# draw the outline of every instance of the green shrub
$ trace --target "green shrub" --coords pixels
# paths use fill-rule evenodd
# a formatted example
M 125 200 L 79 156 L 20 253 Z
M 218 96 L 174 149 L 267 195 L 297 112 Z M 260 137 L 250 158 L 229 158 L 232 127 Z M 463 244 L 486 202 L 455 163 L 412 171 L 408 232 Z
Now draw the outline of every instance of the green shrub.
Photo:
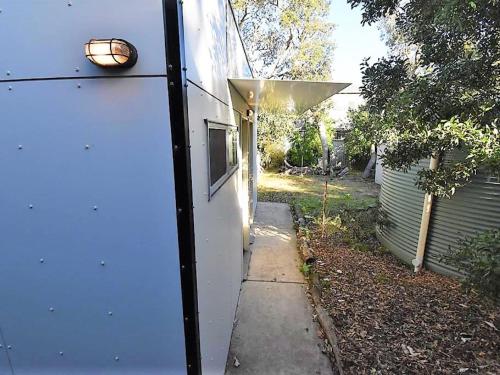
M 291 147 L 287 155 L 287 159 L 289 163 L 295 166 L 302 166 L 302 156 L 303 158 L 303 166 L 316 166 L 322 154 L 322 149 L 321 142 L 317 128 L 310 126 L 306 129 L 303 137 L 297 130 L 291 139 Z
M 261 154 L 261 160 L 263 167 L 273 169 L 277 169 L 283 166 L 286 155 L 286 153 L 283 145 L 278 143 L 268 142 L 263 147 L 263 151 Z
M 454 266 L 461 272 L 465 274 L 464 283 L 466 287 L 475 289 L 496 299 L 500 298 L 500 228 L 486 231 L 471 237 L 466 237 L 458 242 L 456 247 L 450 247 L 450 252 L 443 258 L 449 265 Z

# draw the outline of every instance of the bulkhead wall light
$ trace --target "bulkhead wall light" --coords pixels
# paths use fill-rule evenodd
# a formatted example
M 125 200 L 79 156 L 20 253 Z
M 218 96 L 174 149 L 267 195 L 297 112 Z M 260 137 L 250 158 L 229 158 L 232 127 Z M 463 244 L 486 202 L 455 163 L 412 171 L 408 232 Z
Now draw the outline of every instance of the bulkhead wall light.
M 138 55 L 136 48 L 130 43 L 122 39 L 117 39 L 114 38 L 110 39 L 92 39 L 85 44 L 85 56 L 95 65 L 106 68 L 129 68 L 135 65 L 137 61 Z

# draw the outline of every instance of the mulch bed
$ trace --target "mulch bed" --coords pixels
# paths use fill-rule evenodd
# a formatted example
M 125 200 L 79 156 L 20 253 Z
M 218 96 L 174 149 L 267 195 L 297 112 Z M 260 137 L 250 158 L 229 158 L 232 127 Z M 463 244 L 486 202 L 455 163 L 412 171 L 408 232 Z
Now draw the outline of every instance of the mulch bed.
M 415 275 L 411 269 L 403 265 L 390 254 L 357 251 L 343 245 L 334 245 L 314 234 L 310 243 L 317 259 L 315 270 L 320 277 L 323 307 L 330 313 L 336 327 L 345 374 L 500 374 L 500 307 L 492 302 L 473 293 L 466 293 L 456 280 L 430 272 Z

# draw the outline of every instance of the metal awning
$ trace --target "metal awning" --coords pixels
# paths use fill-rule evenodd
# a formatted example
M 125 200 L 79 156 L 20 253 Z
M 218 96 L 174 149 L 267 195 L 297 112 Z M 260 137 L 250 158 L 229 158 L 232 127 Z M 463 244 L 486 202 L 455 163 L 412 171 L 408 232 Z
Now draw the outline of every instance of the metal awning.
M 325 100 L 349 86 L 351 83 L 342 83 L 315 81 L 287 80 L 263 79 L 244 79 L 236 78 L 234 79 L 229 79 L 230 82 L 250 106 L 260 108 L 265 110 L 284 109 L 297 112 L 302 113 Z

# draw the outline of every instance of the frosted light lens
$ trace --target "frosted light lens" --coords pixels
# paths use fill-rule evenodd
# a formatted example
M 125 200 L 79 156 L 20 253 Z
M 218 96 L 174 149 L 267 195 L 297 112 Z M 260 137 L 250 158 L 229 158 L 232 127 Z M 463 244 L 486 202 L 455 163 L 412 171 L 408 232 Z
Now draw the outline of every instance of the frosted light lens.
M 124 40 L 118 39 L 93 39 L 85 44 L 85 55 L 91 62 L 98 66 L 111 68 L 114 67 L 131 67 L 137 62 L 137 51 L 133 45 Z

